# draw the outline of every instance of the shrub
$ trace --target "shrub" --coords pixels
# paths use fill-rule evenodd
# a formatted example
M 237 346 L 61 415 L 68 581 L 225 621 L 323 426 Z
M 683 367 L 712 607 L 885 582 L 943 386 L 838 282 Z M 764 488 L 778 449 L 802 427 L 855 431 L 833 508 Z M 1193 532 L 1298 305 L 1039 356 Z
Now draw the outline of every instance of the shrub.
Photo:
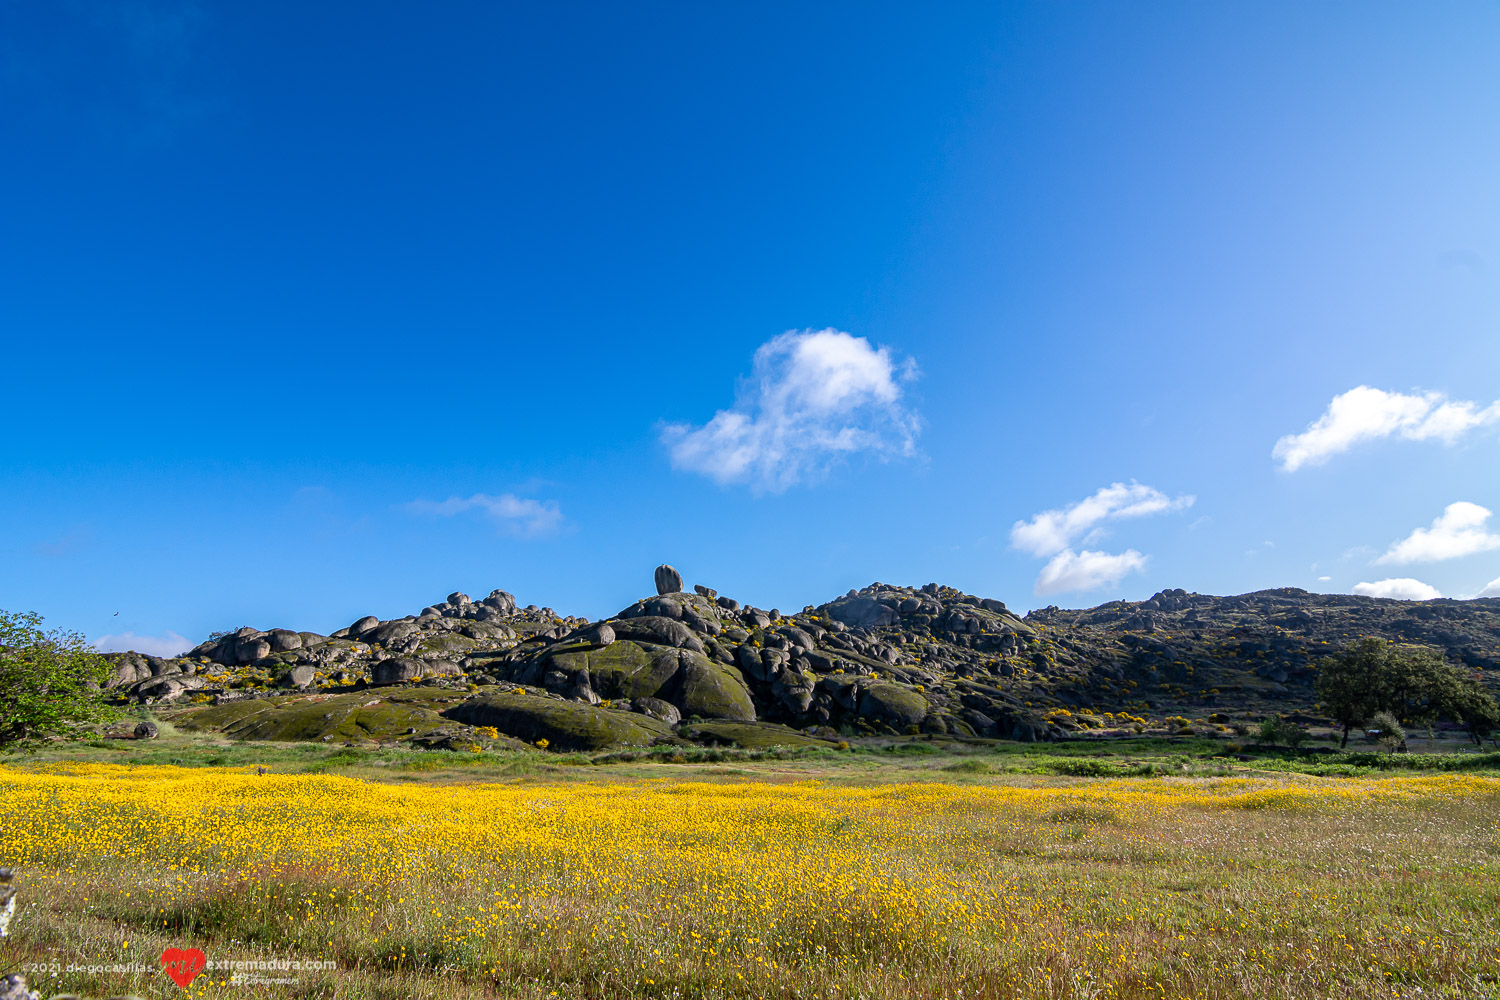
M 1406 747 L 1406 732 L 1392 712 L 1382 711 L 1372 716 L 1366 724 L 1366 733 L 1393 752 L 1405 751 Z
M 32 612 L 14 613 L 0 611 L 0 689 L 8 703 L 0 719 L 0 746 L 31 747 L 50 737 L 84 735 L 79 729 L 85 723 L 106 720 L 116 714 L 103 703 L 101 687 L 109 678 L 111 664 L 77 633 L 41 630 L 42 616 Z
M 1305 729 L 1287 719 L 1277 717 L 1264 719 L 1258 730 L 1258 742 L 1265 744 L 1281 744 L 1294 748 L 1301 746 L 1310 737 Z

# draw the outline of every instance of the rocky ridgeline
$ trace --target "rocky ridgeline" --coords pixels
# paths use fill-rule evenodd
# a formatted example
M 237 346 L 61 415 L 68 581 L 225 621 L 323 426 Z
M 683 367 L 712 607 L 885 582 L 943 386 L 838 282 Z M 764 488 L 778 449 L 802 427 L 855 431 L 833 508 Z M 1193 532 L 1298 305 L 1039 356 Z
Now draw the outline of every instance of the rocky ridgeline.
M 149 704 L 173 701 L 192 693 L 215 698 L 246 696 L 267 688 L 307 688 L 324 684 L 383 683 L 460 677 L 463 672 L 462 661 L 470 650 L 506 648 L 526 636 L 559 636 L 587 620 L 558 616 L 551 608 L 517 608 L 514 596 L 498 589 L 478 603 L 461 593 L 451 594 L 445 602 L 425 608 L 420 614 L 384 621 L 370 615 L 328 635 L 284 629 L 260 630 L 249 627 L 211 637 L 181 657 L 163 658 L 129 652 L 109 655 L 115 666 L 109 685 L 134 700 Z
M 1272 652 L 1301 661 L 1312 646 L 1341 645 L 1367 635 L 1437 647 L 1451 660 L 1478 670 L 1500 670 L 1500 599 L 1465 600 L 1441 599 L 1417 602 L 1337 594 L 1317 594 L 1296 588 L 1280 588 L 1231 597 L 1203 595 L 1177 589 L 1160 591 L 1144 602 L 1117 601 L 1084 610 L 1067 610 L 1051 607 L 1032 612 L 1026 619 L 1055 627 L 1137 633 L 1147 637 L 1161 632 L 1189 636 L 1194 632 L 1243 635 L 1251 644 L 1245 652 Z
M 244 629 L 210 638 L 182 658 L 166 659 L 115 653 L 114 688 L 133 702 L 222 706 L 202 714 L 203 723 L 246 738 L 381 738 L 392 731 L 420 745 L 463 745 L 478 733 L 577 748 L 676 740 L 727 725 L 779 725 L 817 736 L 923 733 L 1031 741 L 1083 730 L 1127 729 L 1175 712 L 1204 725 L 1312 710 L 1313 664 L 1338 644 L 1366 634 L 1441 645 L 1457 660 L 1490 670 L 1500 649 L 1500 601 L 1413 603 L 1280 590 L 1227 599 L 1167 590 L 1142 603 L 1117 602 L 1078 612 L 1049 607 L 1018 619 L 1003 603 L 934 584 L 914 589 L 879 583 L 792 614 L 742 604 L 700 584 L 688 592 L 675 568 L 662 565 L 655 574 L 656 592 L 603 621 L 559 616 L 549 608 L 518 608 L 512 595 L 498 590 L 477 603 L 459 592 L 415 615 L 389 621 L 366 617 L 326 637 L 305 631 Z M 289 718 L 270 707 L 290 691 L 324 710 Z
M 1453 662 L 1472 668 L 1492 688 L 1500 684 L 1500 599 L 1413 602 L 1357 596 L 1315 594 L 1293 587 L 1227 597 L 1196 594 L 1179 589 L 1162 590 L 1144 602 L 1117 601 L 1089 609 L 1071 610 L 1049 607 L 1029 613 L 1025 619 L 1043 629 L 1080 664 L 1096 676 L 1114 666 L 1131 690 L 1124 703 L 1138 713 L 1214 709 L 1214 716 L 1228 714 L 1254 718 L 1277 712 L 1319 723 L 1314 686 L 1318 661 L 1343 645 L 1365 636 L 1438 647 Z

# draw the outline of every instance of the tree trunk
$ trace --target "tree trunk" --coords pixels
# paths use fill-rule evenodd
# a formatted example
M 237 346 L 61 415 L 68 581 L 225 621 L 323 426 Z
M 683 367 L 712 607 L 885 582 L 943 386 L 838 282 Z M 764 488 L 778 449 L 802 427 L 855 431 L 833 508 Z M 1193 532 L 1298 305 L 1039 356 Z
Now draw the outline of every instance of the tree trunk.
M 1340 750 L 1346 748 L 1351 726 L 1349 724 L 1345 724 L 1343 728 L 1342 738 L 1340 744 Z

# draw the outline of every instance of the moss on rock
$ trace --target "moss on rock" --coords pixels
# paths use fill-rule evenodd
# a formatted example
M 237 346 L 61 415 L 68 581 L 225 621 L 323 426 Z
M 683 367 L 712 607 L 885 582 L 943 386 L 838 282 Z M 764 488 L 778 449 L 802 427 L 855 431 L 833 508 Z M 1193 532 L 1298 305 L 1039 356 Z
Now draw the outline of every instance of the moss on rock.
M 828 747 L 832 745 L 831 741 L 814 738 L 785 726 L 758 722 L 705 722 L 682 726 L 680 735 L 697 742 L 711 742 L 724 743 L 746 749 L 760 749 L 778 746 L 807 747 L 813 746 Z
M 298 696 L 238 701 L 193 712 L 182 719 L 181 724 L 189 728 L 221 731 L 234 739 L 281 741 L 321 741 L 325 736 L 340 740 L 390 739 L 422 735 L 444 724 L 438 711 L 453 699 L 454 692 L 438 688 L 412 688 L 395 695 L 382 695 L 376 700 L 369 691 L 332 696 Z
M 742 675 L 737 669 L 710 659 L 702 654 L 684 650 L 679 652 L 682 664 L 680 691 L 674 701 L 685 715 L 713 719 L 726 719 L 749 722 L 756 719 L 754 704 Z
M 479 643 L 475 640 L 455 632 L 448 632 L 425 639 L 416 649 L 414 655 L 425 658 L 460 659 Z
M 554 655 L 553 660 L 562 671 L 571 673 L 586 666 L 595 692 L 604 698 L 625 699 L 656 696 L 680 671 L 679 651 L 673 648 L 620 640 L 603 647 Z
M 910 689 L 891 683 L 875 683 L 863 689 L 859 699 L 858 711 L 861 716 L 890 723 L 899 727 L 919 724 L 929 712 L 929 705 L 925 697 Z
M 593 750 L 622 745 L 649 745 L 658 739 L 672 735 L 672 727 L 643 715 L 599 708 L 580 703 L 512 692 L 504 692 L 473 698 L 443 713 L 447 717 L 475 726 L 493 726 L 500 732 L 531 743 L 546 739 L 550 748 L 565 750 Z

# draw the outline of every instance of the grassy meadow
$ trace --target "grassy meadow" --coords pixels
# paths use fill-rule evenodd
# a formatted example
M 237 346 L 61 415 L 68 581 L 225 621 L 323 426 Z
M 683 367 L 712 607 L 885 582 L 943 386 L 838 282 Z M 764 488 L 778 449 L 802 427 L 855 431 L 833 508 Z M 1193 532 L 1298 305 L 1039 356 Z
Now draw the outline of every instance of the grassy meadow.
M 0 864 L 15 866 L 22 894 L 0 968 L 137 961 L 154 969 L 164 948 L 202 948 L 211 959 L 332 959 L 336 970 L 295 973 L 296 982 L 247 986 L 206 972 L 181 991 L 161 973 L 29 972 L 42 995 L 399 998 L 1071 998 L 1500 997 L 1500 777 L 1490 770 L 1402 773 L 1344 761 L 1345 773 L 1302 774 L 1295 767 L 1137 753 L 1132 763 L 1044 750 L 953 754 L 909 747 L 878 753 L 722 753 L 670 760 L 649 754 L 573 759 L 537 754 L 372 753 L 271 747 L 176 748 L 164 744 L 127 754 L 103 748 L 83 759 L 11 759 L 0 767 Z

